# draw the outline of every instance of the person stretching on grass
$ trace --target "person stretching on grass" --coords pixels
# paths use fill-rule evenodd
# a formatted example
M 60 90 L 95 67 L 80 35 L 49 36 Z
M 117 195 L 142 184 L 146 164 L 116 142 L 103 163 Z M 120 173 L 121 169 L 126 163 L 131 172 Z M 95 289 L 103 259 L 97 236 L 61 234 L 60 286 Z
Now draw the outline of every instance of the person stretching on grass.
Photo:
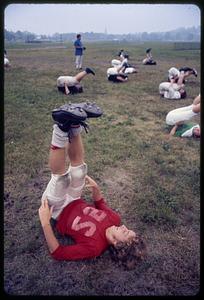
M 168 71 L 168 81 L 172 83 L 177 83 L 181 75 L 182 77 L 183 75 L 183 83 L 185 83 L 185 79 L 191 75 L 194 75 L 196 78 L 198 74 L 197 72 L 194 68 L 184 67 L 183 67 L 179 69 L 175 68 L 176 67 L 171 67 Z
M 181 99 L 186 98 L 187 95 L 185 90 L 185 86 L 183 82 L 184 80 L 184 74 L 180 74 L 179 79 L 177 82 L 178 83 L 168 82 L 162 82 L 159 86 L 159 92 L 161 96 L 167 99 Z
M 92 69 L 88 68 L 84 69 L 86 70 L 80 72 L 75 76 L 61 76 L 57 78 L 57 84 L 58 90 L 66 95 L 83 92 L 83 89 L 81 85 L 80 84 L 81 80 L 88 74 L 96 75 Z
M 137 73 L 136 68 L 129 64 L 128 60 L 129 56 L 128 54 L 124 54 L 119 56 L 120 60 L 116 59 L 113 59 L 111 62 L 112 67 L 116 67 L 116 68 L 121 66 L 122 65 L 123 67 L 124 63 L 126 67 L 124 71 L 122 73 L 120 70 L 120 73 L 129 74 Z
M 166 124 L 174 127 L 172 127 L 170 132 L 170 136 L 174 135 L 178 137 L 200 137 L 200 128 L 199 124 L 191 123 L 185 123 L 185 121 L 189 121 L 192 117 L 197 116 L 200 111 L 200 93 L 194 100 L 192 105 L 187 106 L 175 109 L 169 112 L 166 117 Z
M 112 67 L 107 69 L 107 76 L 109 81 L 115 82 L 119 83 L 117 82 L 126 82 L 128 80 L 128 76 L 129 75 L 125 74 L 125 69 L 126 69 L 128 65 L 127 64 L 123 62 L 124 63 L 120 63 L 122 64 L 116 67 Z
M 94 258 L 100 255 L 108 248 L 110 249 L 112 258 L 125 264 L 126 267 L 130 269 L 144 257 L 146 252 L 145 244 L 139 235 L 125 226 L 120 224 L 121 220 L 119 214 L 112 210 L 108 205 L 97 183 L 91 177 L 87 176 L 87 165 L 84 161 L 84 149 L 81 134 L 80 135 L 83 125 L 86 129 L 85 119 L 91 117 L 99 117 L 102 113 L 100 108 L 91 104 L 84 109 L 84 104 L 74 106 L 71 104 L 66 104 L 60 108 L 53 111 L 52 115 L 55 122 L 53 129 L 49 160 L 52 176 L 42 197 L 39 212 L 39 217 L 51 256 L 57 260 L 77 260 Z M 69 236 L 74 240 L 74 244 L 70 245 L 61 245 L 58 241 L 55 236 L 50 222 L 52 218 L 56 220 L 56 229 L 60 234 Z M 93 203 L 86 202 L 82 197 L 82 191 L 87 186 L 92 192 Z M 70 162 L 69 168 L 66 170 L 66 157 Z M 69 143 L 67 137 L 71 138 Z M 66 150 L 67 144 L 68 146 L 67 155 Z
M 147 58 L 143 59 L 143 64 L 146 65 L 156 65 L 156 61 L 153 60 L 153 57 L 151 51 L 153 49 L 149 48 L 146 50 L 146 57 Z

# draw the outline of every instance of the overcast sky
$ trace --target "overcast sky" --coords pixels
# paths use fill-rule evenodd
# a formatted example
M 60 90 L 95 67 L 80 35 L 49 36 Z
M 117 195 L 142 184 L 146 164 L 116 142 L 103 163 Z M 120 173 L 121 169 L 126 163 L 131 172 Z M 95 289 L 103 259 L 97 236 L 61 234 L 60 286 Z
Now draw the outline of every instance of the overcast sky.
M 86 32 L 93 32 L 104 33 L 104 32 L 116 34 L 124 34 L 140 32 L 160 32 L 173 30 L 180 27 L 186 27 L 199 26 L 201 21 L 200 10 L 198 6 L 186 4 L 59 4 L 10 4 L 5 9 L 4 16 L 5 28 L 10 31 L 28 31 L 37 34 L 42 34 L 51 35 L 55 33 Z

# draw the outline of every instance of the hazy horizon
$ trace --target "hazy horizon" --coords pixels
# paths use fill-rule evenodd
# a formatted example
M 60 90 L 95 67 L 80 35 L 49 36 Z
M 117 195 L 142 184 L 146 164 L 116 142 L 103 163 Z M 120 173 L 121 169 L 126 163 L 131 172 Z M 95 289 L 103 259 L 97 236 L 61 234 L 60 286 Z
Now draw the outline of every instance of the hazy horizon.
M 52 35 L 55 33 L 88 32 L 115 34 L 123 34 L 145 32 L 161 32 L 174 30 L 182 27 L 186 28 L 191 27 L 198 27 L 201 23 L 201 14 L 198 6 L 189 4 L 10 4 L 5 8 L 4 19 L 5 29 L 12 31 L 28 31 L 38 35 Z

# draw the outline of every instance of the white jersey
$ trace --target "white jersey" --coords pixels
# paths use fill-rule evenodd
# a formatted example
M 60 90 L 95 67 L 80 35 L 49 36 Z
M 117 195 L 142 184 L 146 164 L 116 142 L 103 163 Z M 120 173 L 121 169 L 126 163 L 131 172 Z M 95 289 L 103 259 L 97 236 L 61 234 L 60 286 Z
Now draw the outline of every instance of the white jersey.
M 171 79 L 175 77 L 180 75 L 180 72 L 177 68 L 173 67 L 169 69 L 168 72 L 168 78 Z
M 121 61 L 116 59 L 113 59 L 111 62 L 111 64 L 113 67 L 121 65 Z

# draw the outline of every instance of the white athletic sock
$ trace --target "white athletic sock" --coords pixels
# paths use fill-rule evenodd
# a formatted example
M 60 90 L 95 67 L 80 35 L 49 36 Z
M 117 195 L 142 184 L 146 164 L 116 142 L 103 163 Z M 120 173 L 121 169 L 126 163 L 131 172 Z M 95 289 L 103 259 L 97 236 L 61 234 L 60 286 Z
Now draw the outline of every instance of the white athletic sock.
M 60 148 L 64 148 L 68 140 L 68 133 L 63 131 L 59 128 L 57 124 L 54 124 L 53 126 L 53 130 L 51 144 L 54 146 L 56 146 Z
M 74 136 L 76 136 L 81 133 L 82 129 L 82 127 L 79 123 L 79 125 L 72 125 L 70 131 L 71 131 L 71 135 Z
M 51 143 L 54 146 L 56 146 L 60 148 L 64 148 L 66 144 L 68 141 L 68 133 L 63 131 L 59 128 L 57 124 L 54 124 L 53 127 L 53 131 Z M 69 131 L 70 135 L 70 137 L 72 136 L 76 136 L 81 133 L 82 129 L 82 127 L 79 123 L 79 125 L 72 125 Z

